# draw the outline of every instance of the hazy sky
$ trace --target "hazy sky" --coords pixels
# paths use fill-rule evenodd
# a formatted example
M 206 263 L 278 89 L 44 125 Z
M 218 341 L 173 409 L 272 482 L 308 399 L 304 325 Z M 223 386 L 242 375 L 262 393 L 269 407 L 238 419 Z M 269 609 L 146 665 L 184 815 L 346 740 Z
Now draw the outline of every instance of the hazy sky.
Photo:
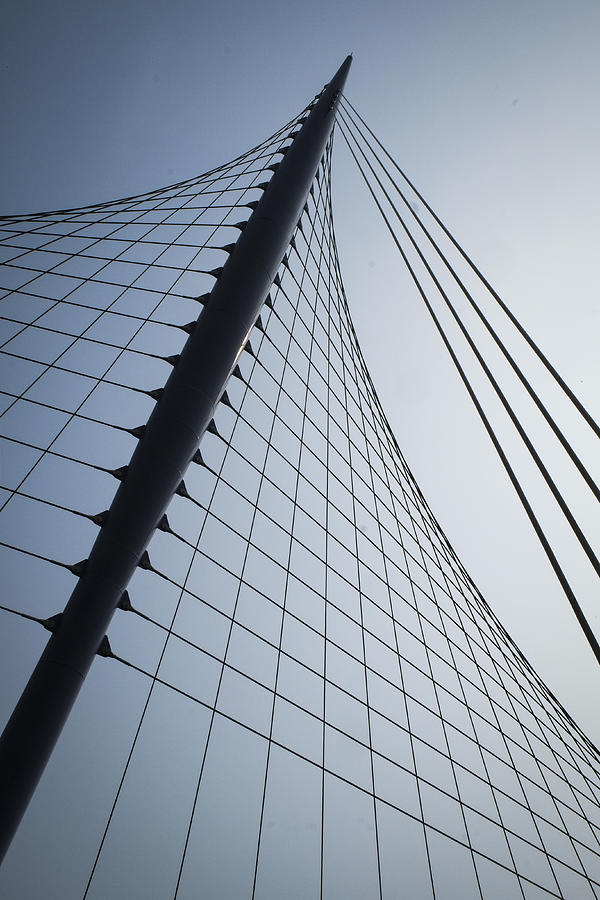
M 489 2 L 251 3 L 145 2 L 65 2 L 53 4 L 25 1 L 6 5 L 3 16 L 0 94 L 5 137 L 0 147 L 1 208 L 6 213 L 77 206 L 137 193 L 193 176 L 238 154 L 275 130 L 319 91 L 349 51 L 355 54 L 346 92 L 598 419 L 600 415 L 598 340 L 598 285 L 593 265 L 600 236 L 599 189 L 600 128 L 598 114 L 600 6 L 595 2 Z M 364 191 L 338 136 L 334 169 L 335 211 L 346 284 L 359 336 L 376 385 L 405 455 L 442 525 L 489 602 L 554 691 L 598 743 L 600 734 L 596 697 L 600 684 L 597 666 L 538 547 L 416 297 L 405 288 L 392 247 L 365 200 Z M 597 583 L 582 578 L 582 602 L 600 636 Z M 597 513 L 588 520 L 597 531 Z

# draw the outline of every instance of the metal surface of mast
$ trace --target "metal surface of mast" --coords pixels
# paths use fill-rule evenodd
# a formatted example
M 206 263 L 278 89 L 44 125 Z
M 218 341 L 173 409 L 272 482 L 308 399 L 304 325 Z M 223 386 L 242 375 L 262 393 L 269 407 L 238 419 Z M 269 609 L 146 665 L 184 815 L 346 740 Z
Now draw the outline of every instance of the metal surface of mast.
M 350 55 L 315 101 L 231 253 L 153 411 L 73 593 L 0 739 L 0 860 L 4 856 L 43 771 L 119 602 L 199 443 L 258 316 L 297 225 L 334 124 L 338 101 L 351 63 Z

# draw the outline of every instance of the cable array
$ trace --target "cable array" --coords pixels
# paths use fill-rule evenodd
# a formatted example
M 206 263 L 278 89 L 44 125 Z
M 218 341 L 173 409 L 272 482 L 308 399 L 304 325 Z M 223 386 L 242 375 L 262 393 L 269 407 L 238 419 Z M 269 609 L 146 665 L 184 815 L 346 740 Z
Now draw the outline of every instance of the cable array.
M 600 663 L 600 645 L 589 624 L 565 570 L 553 548 L 538 514 L 503 446 L 503 441 L 484 409 L 481 388 L 476 389 L 476 379 L 466 371 L 464 359 L 471 352 L 505 413 L 525 447 L 596 577 L 600 577 L 600 562 L 597 552 L 586 536 L 561 489 L 530 435 L 532 429 L 524 422 L 531 417 L 531 412 L 519 413 L 499 382 L 503 374 L 495 375 L 487 359 L 495 349 L 500 352 L 500 361 L 509 364 L 508 375 L 512 374 L 566 456 L 566 466 L 573 466 L 587 488 L 594 511 L 600 498 L 600 489 L 527 375 L 508 348 L 501 334 L 506 322 L 495 327 L 481 305 L 486 301 L 498 307 L 550 379 L 550 385 L 563 394 L 591 432 L 591 440 L 600 436 L 599 427 L 540 349 L 441 221 L 425 199 L 383 146 L 354 107 L 346 100 L 341 119 L 341 130 L 351 154 L 436 328 L 470 397 L 596 658 Z M 479 347 L 471 333 L 477 325 L 482 327 L 482 337 L 488 339 L 488 351 Z M 450 251 L 458 251 L 458 266 L 449 260 Z M 427 224 L 417 210 L 420 203 L 426 211 Z M 476 276 L 474 289 L 468 287 L 469 274 Z M 444 312 L 450 315 L 444 324 Z M 462 300 L 464 312 L 459 311 Z
M 173 897 L 396 897 L 535 898 L 600 897 L 600 781 L 598 753 L 528 664 L 463 568 L 414 480 L 378 400 L 352 325 L 333 229 L 330 142 L 279 273 L 211 424 L 129 586 L 50 769 L 5 865 L 0 883 L 22 896 L 35 895 L 52 870 L 53 892 L 65 898 Z M 247 155 L 200 178 L 119 203 L 1 221 L 5 297 L 0 304 L 7 335 L 2 357 L 8 373 L 4 430 L 10 447 L 0 537 L 13 574 L 3 610 L 18 675 L 24 672 L 23 634 L 52 628 L 90 547 L 143 423 L 235 236 L 242 207 L 251 209 L 266 176 L 303 114 Z M 68 799 L 60 828 L 53 827 L 57 794 Z M 34 849 L 40 865 L 22 866 Z M 344 115 L 343 135 L 354 133 Z

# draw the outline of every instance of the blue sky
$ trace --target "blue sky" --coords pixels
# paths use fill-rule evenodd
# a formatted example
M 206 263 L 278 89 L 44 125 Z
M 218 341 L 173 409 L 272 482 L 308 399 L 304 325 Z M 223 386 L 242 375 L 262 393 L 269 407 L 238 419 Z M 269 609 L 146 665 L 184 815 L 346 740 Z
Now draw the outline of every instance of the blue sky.
M 4 13 L 0 91 L 6 135 L 0 150 L 2 211 L 8 213 L 75 206 L 137 193 L 191 176 L 240 153 L 277 128 L 317 93 L 349 51 L 355 54 L 346 92 L 590 408 L 600 418 L 597 343 L 599 298 L 594 263 L 600 229 L 598 208 L 600 140 L 597 49 L 600 9 L 595 2 L 303 3 L 84 2 L 14 4 Z M 596 667 L 493 456 L 426 316 L 404 284 L 395 255 L 338 140 L 334 172 L 336 216 L 346 283 L 359 337 L 390 420 L 425 494 L 485 596 L 551 686 L 597 741 L 600 735 L 594 696 L 600 683 Z M 598 634 L 600 624 L 593 597 L 596 586 L 582 580 L 583 601 Z

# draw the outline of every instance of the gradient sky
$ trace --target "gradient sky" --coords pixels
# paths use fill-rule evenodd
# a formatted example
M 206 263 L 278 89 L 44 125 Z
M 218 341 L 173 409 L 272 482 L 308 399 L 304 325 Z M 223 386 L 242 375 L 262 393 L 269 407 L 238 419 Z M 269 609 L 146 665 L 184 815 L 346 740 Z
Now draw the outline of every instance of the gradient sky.
M 2 19 L 0 95 L 6 137 L 0 147 L 1 212 L 6 213 L 65 208 L 130 195 L 187 178 L 234 157 L 278 128 L 319 91 L 349 51 L 355 54 L 346 92 L 589 408 L 600 420 L 598 333 L 599 289 L 594 265 L 600 233 L 600 126 L 598 116 L 600 5 L 592 0 L 479 2 L 260 3 L 147 2 L 68 0 L 59 4 L 24 1 L 7 5 Z M 600 687 L 598 668 L 548 567 L 418 299 L 406 286 L 393 248 L 373 211 L 338 135 L 334 167 L 335 213 L 347 290 L 358 333 L 376 385 L 405 455 L 440 522 L 488 601 L 552 689 L 598 744 L 600 737 L 596 695 Z M 600 636 L 597 584 L 582 578 L 582 602 Z M 588 519 L 597 532 L 597 510 Z

